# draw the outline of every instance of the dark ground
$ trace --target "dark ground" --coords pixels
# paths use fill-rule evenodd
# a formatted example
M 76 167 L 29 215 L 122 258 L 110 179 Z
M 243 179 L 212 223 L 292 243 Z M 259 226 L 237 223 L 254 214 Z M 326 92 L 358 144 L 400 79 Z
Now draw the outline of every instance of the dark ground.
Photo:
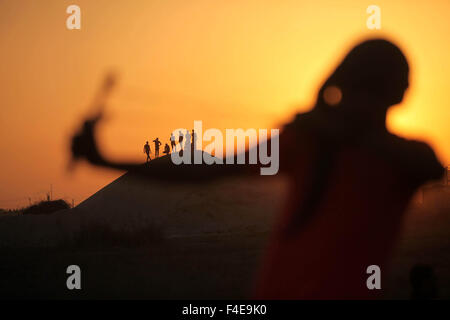
M 0 258 L 0 299 L 171 299 L 239 299 L 248 298 L 267 235 L 228 235 L 171 239 L 143 248 L 57 249 L 36 249 L 2 250 Z M 409 270 L 416 263 L 427 263 L 432 265 L 437 275 L 441 298 L 450 299 L 450 239 L 437 245 L 432 238 L 419 238 L 413 239 L 404 238 L 393 260 L 393 268 L 388 276 L 382 275 L 382 288 L 387 299 L 408 299 L 410 293 Z M 66 267 L 73 264 L 79 265 L 82 271 L 82 290 L 69 291 L 66 287 Z
M 107 299 L 134 299 L 184 299 L 188 298 L 203 299 L 240 299 L 248 296 L 257 262 L 262 252 L 262 245 L 265 235 L 213 236 L 172 239 L 144 248 L 116 248 L 84 250 L 52 249 L 47 250 L 27 249 L 1 251 L 0 266 L 1 273 L 0 286 L 0 299 L 10 298 Z M 66 267 L 73 264 L 79 265 L 82 271 L 82 290 L 69 291 L 66 287 Z
M 42 249 L 0 249 L 0 299 L 19 299 L 28 298 L 47 299 L 51 298 L 62 299 L 241 299 L 251 297 L 250 292 L 264 249 L 268 233 L 244 233 L 207 235 L 155 240 L 154 244 L 141 246 L 115 247 L 107 246 L 95 248 L 91 246 Z M 409 211 L 401 239 L 392 261 L 392 267 L 389 273 L 382 272 L 382 290 L 386 299 L 409 299 L 411 290 L 408 273 L 415 264 L 429 264 L 436 273 L 440 299 L 450 299 L 450 198 L 447 193 L 425 205 L 415 205 Z M 66 267 L 74 264 L 80 266 L 82 271 L 82 290 L 69 291 L 66 287 Z

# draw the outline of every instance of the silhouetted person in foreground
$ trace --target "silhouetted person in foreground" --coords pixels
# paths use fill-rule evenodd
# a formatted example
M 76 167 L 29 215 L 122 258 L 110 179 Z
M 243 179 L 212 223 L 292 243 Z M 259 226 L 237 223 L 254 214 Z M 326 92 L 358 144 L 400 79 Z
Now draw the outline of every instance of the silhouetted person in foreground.
M 143 152 L 147 155 L 146 162 L 148 162 L 152 159 L 150 157 L 150 153 L 151 151 L 150 146 L 148 141 L 146 141 L 146 144 L 144 146 Z
M 443 170 L 432 149 L 424 143 L 401 138 L 389 132 L 386 127 L 386 113 L 391 106 L 400 103 L 408 86 L 409 70 L 406 58 L 398 47 L 386 40 L 368 40 L 354 47 L 332 73 L 319 91 L 316 103 L 311 111 L 297 115 L 293 121 L 285 126 L 280 136 L 280 172 L 290 181 L 286 205 L 278 220 L 259 276 L 256 283 L 254 298 L 277 299 L 377 298 L 381 290 L 368 290 L 366 286 L 368 265 L 377 264 L 385 274 L 390 254 L 398 235 L 406 207 L 417 188 L 429 180 L 441 178 Z M 132 171 L 144 179 L 154 180 L 200 182 L 236 175 L 259 175 L 259 165 L 176 165 L 170 162 L 155 161 L 145 168 L 133 163 L 120 163 L 107 160 L 98 151 L 94 137 L 94 125 L 85 127 L 73 140 L 72 151 L 75 157 L 84 158 L 96 165 Z
M 155 138 L 157 139 L 153 140 L 155 147 L 155 158 L 159 157 L 159 149 L 162 143 L 159 140 L 159 138 Z
M 163 153 L 166 155 L 168 155 L 170 152 L 170 148 L 168 144 L 166 142 Z
M 431 266 L 419 264 L 414 266 L 411 270 L 410 275 L 410 280 L 412 288 L 411 299 L 416 300 L 430 300 L 438 298 L 438 293 L 437 280 L 433 270 Z
M 176 151 L 176 146 L 175 135 L 174 137 L 173 133 L 171 133 L 170 139 L 172 151 Z

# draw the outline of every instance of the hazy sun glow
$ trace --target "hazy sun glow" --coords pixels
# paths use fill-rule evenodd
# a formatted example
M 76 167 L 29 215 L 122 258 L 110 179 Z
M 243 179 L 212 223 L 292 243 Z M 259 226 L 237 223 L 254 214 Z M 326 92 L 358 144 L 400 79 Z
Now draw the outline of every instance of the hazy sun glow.
M 105 73 L 112 68 L 121 76 L 107 108 L 109 117 L 100 138 L 108 155 L 120 158 L 126 157 L 146 161 L 141 149 L 145 141 L 158 137 L 166 143 L 173 128 L 192 128 L 194 120 L 203 120 L 203 127 L 230 128 L 278 128 L 296 112 L 309 109 L 322 82 L 352 45 L 365 37 L 386 36 L 398 43 L 406 53 L 411 65 L 411 84 L 403 103 L 392 111 L 388 120 L 390 129 L 400 135 L 421 139 L 431 143 L 443 163 L 450 164 L 450 113 L 448 104 L 450 64 L 449 58 L 450 4 L 449 0 L 391 1 L 380 0 L 376 3 L 381 9 L 382 31 L 371 31 L 366 28 L 366 8 L 372 2 L 351 0 L 339 1 L 246 1 L 198 0 L 194 1 L 104 0 L 22 0 L 0 2 L 1 84 L 0 135 L 0 208 L 12 208 L 43 197 L 52 183 L 55 197 L 75 198 L 76 204 L 121 174 L 80 165 L 72 176 L 65 171 L 68 160 L 67 144 L 69 136 L 88 107 Z M 74 2 L 82 9 L 82 30 L 70 31 L 65 28 L 66 7 Z

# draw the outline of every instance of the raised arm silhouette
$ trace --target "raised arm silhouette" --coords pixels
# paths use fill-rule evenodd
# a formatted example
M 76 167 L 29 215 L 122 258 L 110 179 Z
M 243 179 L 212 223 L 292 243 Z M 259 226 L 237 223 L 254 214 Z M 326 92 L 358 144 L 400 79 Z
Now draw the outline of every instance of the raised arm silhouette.
M 280 173 L 285 174 L 290 183 L 285 209 L 279 218 L 255 290 L 255 298 L 293 299 L 310 298 L 376 298 L 380 290 L 368 290 L 366 286 L 366 268 L 375 263 L 384 271 L 399 231 L 406 206 L 417 188 L 429 180 L 440 178 L 444 171 L 431 148 L 425 143 L 403 139 L 389 132 L 386 127 L 386 113 L 390 107 L 401 102 L 409 83 L 409 67 L 406 57 L 396 45 L 384 39 L 371 39 L 356 45 L 330 75 L 319 90 L 315 106 L 309 112 L 298 114 L 293 121 L 285 126 L 280 136 Z M 119 163 L 106 159 L 99 153 L 95 138 L 95 127 L 99 119 L 88 119 L 72 141 L 72 155 L 77 158 L 83 158 L 95 165 L 125 170 L 135 170 L 142 178 L 197 182 L 235 175 L 257 175 L 259 171 L 257 165 L 174 165 L 169 161 L 153 161 L 144 169 L 137 163 Z

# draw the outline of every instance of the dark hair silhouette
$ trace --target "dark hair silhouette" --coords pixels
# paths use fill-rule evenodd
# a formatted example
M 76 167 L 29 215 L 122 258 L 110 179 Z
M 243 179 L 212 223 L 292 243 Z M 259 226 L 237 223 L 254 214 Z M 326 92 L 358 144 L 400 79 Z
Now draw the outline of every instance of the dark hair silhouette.
M 326 108 L 330 106 L 330 103 L 326 101 L 326 90 L 332 87 L 338 88 L 342 96 L 341 100 L 338 104 L 343 107 L 355 107 L 369 111 L 368 108 L 374 106 L 385 108 L 398 103 L 403 99 L 403 95 L 409 84 L 408 78 L 409 74 L 409 68 L 407 60 L 405 56 L 399 48 L 391 42 L 383 39 L 371 39 L 363 42 L 357 45 L 349 52 L 327 80 L 324 83 L 319 91 L 316 104 L 316 108 Z M 353 103 L 362 97 L 369 101 L 373 101 L 370 106 L 366 104 L 357 106 Z
M 374 131 L 385 130 L 385 121 L 386 113 L 389 107 L 400 102 L 408 85 L 408 79 L 409 67 L 405 56 L 397 46 L 387 40 L 375 39 L 360 43 L 352 49 L 325 82 L 319 91 L 316 103 L 312 113 L 313 120 L 333 117 L 322 130 L 328 134 L 321 140 L 319 154 L 317 154 L 313 170 L 313 177 L 310 182 L 308 195 L 301 208 L 287 227 L 287 235 L 297 232 L 300 226 L 304 225 L 311 219 L 329 184 L 330 174 L 334 168 L 335 155 L 343 143 L 347 144 L 352 140 L 356 139 L 368 131 Z M 329 139 L 329 135 L 333 135 L 333 139 Z M 339 109 L 337 114 L 335 109 Z

